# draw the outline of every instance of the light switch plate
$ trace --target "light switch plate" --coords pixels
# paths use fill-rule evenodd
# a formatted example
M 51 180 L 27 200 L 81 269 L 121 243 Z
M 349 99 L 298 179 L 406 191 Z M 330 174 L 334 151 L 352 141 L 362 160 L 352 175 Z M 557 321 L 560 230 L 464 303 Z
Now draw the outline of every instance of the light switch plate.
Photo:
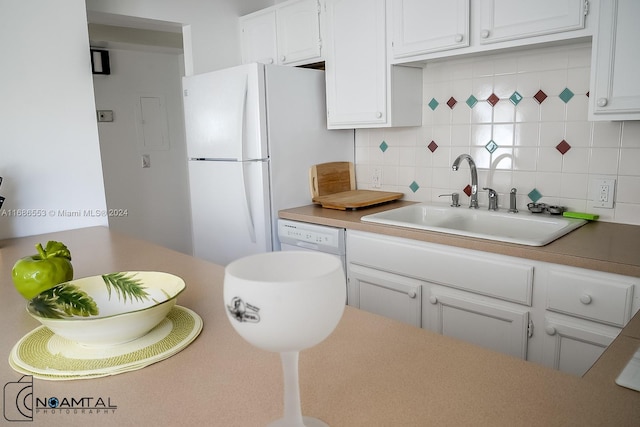
M 114 121 L 113 110 L 97 110 L 97 116 L 98 122 L 112 122 Z

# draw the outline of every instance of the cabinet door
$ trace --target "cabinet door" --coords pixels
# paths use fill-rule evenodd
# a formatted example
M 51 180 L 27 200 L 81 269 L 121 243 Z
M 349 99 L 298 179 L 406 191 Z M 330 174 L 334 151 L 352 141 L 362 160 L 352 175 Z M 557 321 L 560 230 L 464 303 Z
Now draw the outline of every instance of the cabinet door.
M 546 338 L 543 345 L 543 364 L 558 370 L 575 375 L 581 376 L 590 368 L 619 333 L 620 329 L 597 324 L 593 322 L 547 317 L 545 321 L 545 330 Z
M 430 319 L 431 323 L 430 328 L 436 332 L 500 352 L 524 359 L 527 359 L 527 350 L 529 327 L 529 310 L 524 307 L 519 307 L 467 293 L 458 292 L 444 288 L 434 287 L 431 291 L 429 298 L 430 308 L 424 308 L 431 311 Z
M 276 18 L 276 11 L 271 9 L 267 11 L 253 14 L 240 18 L 242 54 L 242 63 L 244 64 L 256 62 L 268 64 L 274 64 L 277 60 Z
M 350 128 L 373 124 L 385 124 L 387 119 L 385 27 L 385 0 L 328 0 L 326 4 L 327 10 L 327 41 L 326 64 L 328 128 Z
M 414 55 L 469 46 L 469 0 L 451 0 L 444 2 L 440 0 L 392 0 L 391 16 L 393 39 L 392 49 L 394 58 L 401 58 Z
M 421 328 L 421 281 L 349 263 L 349 281 L 348 304 L 359 308 L 363 310 L 371 312 L 416 326 Z
M 319 5 L 318 0 L 306 0 L 290 3 L 288 3 L 277 9 L 277 29 L 278 63 L 284 65 L 302 62 L 314 59 L 320 62 L 321 58 L 321 46 L 319 12 Z
M 526 38 L 567 31 L 581 29 L 585 27 L 585 0 L 539 0 L 535 1 L 525 0 L 480 0 L 480 25 L 479 42 L 483 44 Z
M 594 48 L 592 62 L 592 92 L 590 96 L 590 118 L 602 120 L 640 120 L 640 81 L 637 74 L 640 64 L 640 57 L 637 44 L 640 39 L 640 27 L 637 23 L 640 19 L 640 2 L 636 0 L 602 0 L 600 6 L 600 14 L 599 27 L 594 42 Z

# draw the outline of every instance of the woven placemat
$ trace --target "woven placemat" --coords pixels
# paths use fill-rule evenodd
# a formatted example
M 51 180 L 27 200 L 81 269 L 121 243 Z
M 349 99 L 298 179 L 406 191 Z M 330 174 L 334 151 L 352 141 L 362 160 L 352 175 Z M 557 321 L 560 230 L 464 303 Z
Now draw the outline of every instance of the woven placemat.
M 12 368 L 18 372 L 41 379 L 52 380 L 67 380 L 86 379 L 118 374 L 143 368 L 172 356 L 188 346 L 201 333 L 203 322 L 199 315 L 189 309 L 176 305 L 160 323 L 146 335 L 133 341 L 115 346 L 101 347 L 87 347 L 60 337 L 44 326 L 38 327 L 19 340 L 10 352 L 9 361 Z

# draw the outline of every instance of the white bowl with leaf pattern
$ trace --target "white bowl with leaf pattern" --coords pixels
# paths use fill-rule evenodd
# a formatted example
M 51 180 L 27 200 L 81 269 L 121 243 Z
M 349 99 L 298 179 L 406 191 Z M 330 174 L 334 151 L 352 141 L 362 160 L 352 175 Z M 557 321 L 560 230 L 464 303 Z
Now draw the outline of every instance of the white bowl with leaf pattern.
M 132 341 L 145 335 L 163 320 L 176 303 L 177 297 L 185 288 L 185 283 L 180 277 L 162 272 L 138 271 L 112 273 L 82 278 L 60 284 L 40 294 L 28 302 L 27 310 L 30 315 L 59 336 L 83 345 L 92 346 L 112 346 Z

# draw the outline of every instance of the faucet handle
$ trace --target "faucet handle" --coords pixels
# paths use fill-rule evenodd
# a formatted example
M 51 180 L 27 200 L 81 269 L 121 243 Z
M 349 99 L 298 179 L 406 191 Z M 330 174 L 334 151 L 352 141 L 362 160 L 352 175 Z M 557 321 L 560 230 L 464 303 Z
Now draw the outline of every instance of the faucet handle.
M 487 209 L 494 211 L 498 209 L 498 196 L 495 190 L 492 189 L 487 187 L 483 187 L 483 189 L 488 191 L 489 192 L 488 197 L 489 195 L 489 208 Z
M 442 194 L 438 196 L 440 197 L 447 196 L 451 196 L 451 202 L 452 202 L 450 206 L 453 207 L 458 207 L 460 206 L 459 201 L 459 193 L 453 192 L 455 193 L 446 194 Z

